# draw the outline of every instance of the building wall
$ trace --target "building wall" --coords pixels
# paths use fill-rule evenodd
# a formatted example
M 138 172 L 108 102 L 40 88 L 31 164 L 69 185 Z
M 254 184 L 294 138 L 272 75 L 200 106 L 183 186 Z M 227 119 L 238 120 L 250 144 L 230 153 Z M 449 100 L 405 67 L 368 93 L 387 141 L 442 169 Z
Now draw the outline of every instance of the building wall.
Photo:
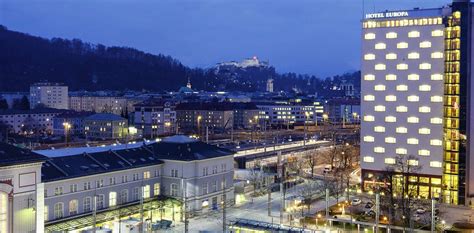
M 10 126 L 11 130 L 17 133 L 21 133 L 24 126 L 29 126 L 25 128 L 30 128 L 30 127 L 39 129 L 47 133 L 51 133 L 53 129 L 53 122 L 52 120 L 55 116 L 60 114 L 60 112 L 54 113 L 47 112 L 49 113 L 34 113 L 28 114 L 30 113 L 18 114 L 6 114 L 0 115 L 0 121 Z
M 68 99 L 68 87 L 60 85 L 43 85 L 40 84 L 36 85 L 32 85 L 30 88 L 30 104 L 31 108 L 35 108 L 38 104 L 42 104 L 49 108 L 64 109 L 68 109 L 69 102 Z
M 86 119 L 84 122 L 86 137 L 91 138 L 115 139 L 124 138 L 128 133 L 128 125 L 126 120 L 118 121 L 100 120 L 90 120 Z

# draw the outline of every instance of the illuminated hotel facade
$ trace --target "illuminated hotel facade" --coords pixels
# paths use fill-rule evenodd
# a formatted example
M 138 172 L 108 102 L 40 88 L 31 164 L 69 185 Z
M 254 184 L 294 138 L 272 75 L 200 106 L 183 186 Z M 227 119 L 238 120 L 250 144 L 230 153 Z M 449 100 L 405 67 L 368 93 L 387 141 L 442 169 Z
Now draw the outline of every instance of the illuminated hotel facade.
M 403 157 L 410 158 L 406 163 L 419 167 L 415 174 L 406 177 L 408 186 L 416 187 L 416 195 L 426 198 L 437 197 L 444 203 L 467 205 L 474 194 L 474 172 L 471 168 L 470 150 L 472 142 L 470 136 L 474 129 L 470 124 L 472 102 L 474 97 L 471 93 L 471 62 L 472 4 L 468 1 L 455 1 L 450 5 L 442 8 L 401 11 L 366 14 L 363 23 L 362 37 L 361 102 L 362 113 L 361 132 L 361 161 L 363 190 L 374 189 L 378 185 L 387 185 L 383 180 L 385 171 Z

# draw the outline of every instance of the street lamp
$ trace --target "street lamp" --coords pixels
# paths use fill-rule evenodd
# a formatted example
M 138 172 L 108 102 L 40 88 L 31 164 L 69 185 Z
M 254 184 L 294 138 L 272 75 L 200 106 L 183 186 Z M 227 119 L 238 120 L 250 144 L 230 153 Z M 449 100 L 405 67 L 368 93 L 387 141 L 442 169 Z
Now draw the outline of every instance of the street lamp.
M 67 122 L 63 122 L 63 124 L 62 124 L 64 128 L 65 137 L 65 141 L 67 147 L 68 145 L 68 139 L 69 129 L 71 128 L 71 124 Z
M 322 217 L 320 213 L 317 214 L 316 223 L 316 228 L 318 228 L 318 222 L 321 217 Z
M 202 116 L 200 115 L 198 115 L 197 118 L 198 134 L 200 136 L 201 136 L 200 123 L 202 119 Z

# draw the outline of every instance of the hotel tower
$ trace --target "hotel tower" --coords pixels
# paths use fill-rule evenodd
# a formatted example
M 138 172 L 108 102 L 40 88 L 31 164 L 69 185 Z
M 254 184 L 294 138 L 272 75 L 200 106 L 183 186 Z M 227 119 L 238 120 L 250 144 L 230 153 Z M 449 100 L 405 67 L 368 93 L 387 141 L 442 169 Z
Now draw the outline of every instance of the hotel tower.
M 362 184 L 364 190 L 369 190 L 381 185 L 387 185 L 383 178 L 388 168 L 405 156 L 407 164 L 419 167 L 416 173 L 406 177 L 405 185 L 416 188 L 417 195 L 424 198 L 437 197 L 444 203 L 467 205 L 471 203 L 470 199 L 474 196 L 474 162 L 471 158 L 471 149 L 474 145 L 471 136 L 474 132 L 470 119 L 474 117 L 471 113 L 474 99 L 471 67 L 472 63 L 473 5 L 467 0 L 455 0 L 451 5 L 434 9 L 418 9 L 365 14 L 362 23 L 362 66 L 361 70 L 362 88 L 361 156 Z

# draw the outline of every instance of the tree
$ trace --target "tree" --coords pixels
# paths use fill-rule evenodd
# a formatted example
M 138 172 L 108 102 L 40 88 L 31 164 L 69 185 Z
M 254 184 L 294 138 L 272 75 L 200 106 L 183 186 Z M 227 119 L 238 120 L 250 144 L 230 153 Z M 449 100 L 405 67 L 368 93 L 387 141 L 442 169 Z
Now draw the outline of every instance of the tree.
M 314 171 L 316 164 L 317 166 L 318 160 L 318 153 L 317 155 L 316 150 L 312 150 L 307 153 L 307 161 L 306 159 L 307 164 L 310 168 L 311 172 L 311 177 L 314 177 Z
M 7 99 L 1 98 L 0 101 L 0 110 L 5 110 L 9 108 L 9 106 L 6 100 Z
M 22 110 L 29 110 L 30 108 L 30 104 L 28 98 L 25 96 L 24 96 L 20 99 L 16 99 L 13 101 L 13 105 L 12 107 L 13 109 Z

